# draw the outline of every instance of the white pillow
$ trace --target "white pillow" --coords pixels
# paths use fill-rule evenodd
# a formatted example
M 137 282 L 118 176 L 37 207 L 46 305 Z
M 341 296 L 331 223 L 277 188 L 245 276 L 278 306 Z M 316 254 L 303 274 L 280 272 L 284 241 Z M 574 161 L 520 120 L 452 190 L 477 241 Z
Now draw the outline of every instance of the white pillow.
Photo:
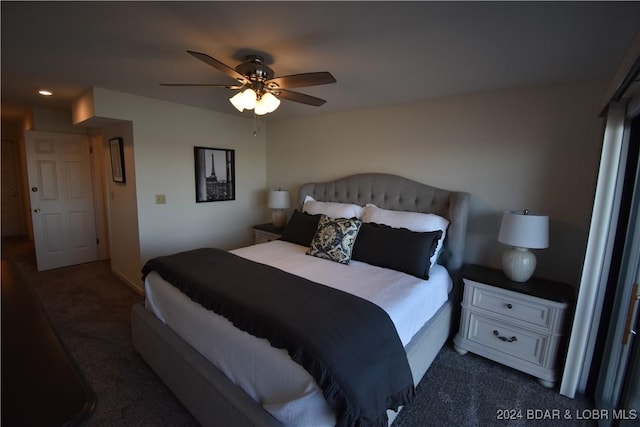
M 446 218 L 433 214 L 429 214 L 414 212 L 388 210 L 380 208 L 372 204 L 365 205 L 361 220 L 368 223 L 375 223 L 382 224 L 397 228 L 406 228 L 415 232 L 426 232 L 440 230 L 442 231 L 442 236 L 439 240 L 434 254 L 430 259 L 431 267 L 435 264 L 442 249 L 449 222 Z
M 332 202 L 323 202 L 317 201 L 310 196 L 306 196 L 303 205 L 302 211 L 313 215 L 318 214 L 324 214 L 331 218 L 360 218 L 364 209 L 362 206 L 352 204 Z

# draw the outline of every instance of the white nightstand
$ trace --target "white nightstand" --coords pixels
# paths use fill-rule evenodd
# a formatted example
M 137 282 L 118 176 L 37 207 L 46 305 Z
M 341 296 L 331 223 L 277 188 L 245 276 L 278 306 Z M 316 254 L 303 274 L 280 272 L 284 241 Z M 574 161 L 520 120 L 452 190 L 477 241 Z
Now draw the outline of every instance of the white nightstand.
M 281 237 L 283 229 L 276 228 L 272 223 L 268 223 L 264 224 L 256 225 L 253 227 L 254 231 L 254 244 L 264 243 L 270 241 L 275 240 Z
M 569 304 L 573 299 L 574 292 L 572 287 L 567 284 L 536 278 L 523 283 L 511 281 L 505 277 L 502 271 L 475 265 L 467 265 L 463 270 L 464 291 L 459 332 L 454 339 L 454 349 L 462 355 L 469 351 L 535 376 L 545 387 L 553 387 L 559 376 L 558 358 L 564 332 L 564 322 Z

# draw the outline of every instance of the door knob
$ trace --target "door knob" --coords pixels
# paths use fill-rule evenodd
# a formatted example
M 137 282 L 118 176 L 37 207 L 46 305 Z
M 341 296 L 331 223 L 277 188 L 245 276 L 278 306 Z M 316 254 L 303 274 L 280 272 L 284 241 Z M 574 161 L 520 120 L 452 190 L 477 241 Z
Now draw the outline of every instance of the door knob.
M 41 209 L 37 208 L 33 210 L 33 212 L 38 213 L 41 211 L 39 210 Z
M 32 193 L 33 192 L 37 192 L 38 190 L 38 188 L 34 186 L 34 187 L 31 188 Z

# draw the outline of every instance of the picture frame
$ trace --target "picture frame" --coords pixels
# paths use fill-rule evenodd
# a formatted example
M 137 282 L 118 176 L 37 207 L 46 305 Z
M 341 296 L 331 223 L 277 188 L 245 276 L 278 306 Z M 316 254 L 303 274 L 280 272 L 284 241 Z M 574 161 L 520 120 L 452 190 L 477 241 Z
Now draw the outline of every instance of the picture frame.
M 110 155 L 111 161 L 112 177 L 114 182 L 121 183 L 126 183 L 126 179 L 124 158 L 123 139 L 120 137 L 109 139 Z
M 235 200 L 235 150 L 219 148 L 201 147 L 194 147 L 195 179 L 196 203 Z

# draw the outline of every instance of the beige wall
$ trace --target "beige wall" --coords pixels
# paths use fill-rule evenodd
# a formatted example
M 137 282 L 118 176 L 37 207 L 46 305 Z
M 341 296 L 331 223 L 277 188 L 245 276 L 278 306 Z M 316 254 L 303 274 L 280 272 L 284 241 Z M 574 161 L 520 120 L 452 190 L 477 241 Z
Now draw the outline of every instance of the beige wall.
M 95 88 L 89 97 L 94 104 L 91 118 L 83 117 L 91 124 L 111 123 L 114 119 L 131 121 L 131 132 L 112 124 L 102 125 L 105 142 L 111 137 L 124 136 L 127 184 L 110 184 L 108 193 L 111 215 L 111 240 L 112 268 L 128 281 L 141 288 L 140 271 L 143 263 L 151 257 L 206 246 L 212 246 L 228 249 L 252 244 L 252 226 L 262 221 L 266 215 L 266 142 L 264 132 L 253 137 L 253 120 L 148 98 Z M 235 149 L 236 159 L 236 201 L 195 203 L 194 146 Z M 155 205 L 155 194 L 165 194 L 167 204 Z M 107 181 L 111 180 L 110 170 L 107 166 Z
M 102 140 L 102 156 L 104 168 L 104 176 L 105 188 L 104 195 L 108 214 L 110 258 L 112 271 L 131 286 L 140 290 L 141 286 L 140 277 L 141 259 L 139 241 L 137 198 L 135 177 L 136 177 L 133 136 L 133 127 L 131 122 L 124 121 L 109 123 L 101 128 Z M 113 182 L 112 177 L 109 140 L 113 138 L 122 138 L 123 144 L 126 183 Z
M 349 174 L 372 171 L 393 173 L 443 188 L 468 191 L 472 197 L 466 261 L 499 267 L 504 246 L 496 241 L 502 210 L 525 208 L 550 215 L 551 224 L 550 248 L 538 251 L 538 275 L 577 284 L 585 250 L 602 139 L 602 122 L 596 114 L 606 82 L 582 82 L 573 84 L 500 91 L 381 108 L 283 120 L 271 119 L 254 138 L 252 118 L 239 117 L 96 88 L 90 95 L 92 117 L 100 125 L 105 142 L 116 135 L 125 137 L 127 185 L 114 185 L 106 164 L 107 194 L 111 217 L 111 252 L 114 271 L 136 286 L 140 286 L 139 267 L 149 257 L 202 246 L 232 248 L 252 243 L 252 224 L 269 221 L 265 195 L 267 187 L 283 187 L 295 191 L 304 182 L 332 180 Z M 236 149 L 236 201 L 195 203 L 193 146 Z M 155 205 L 155 194 L 166 194 L 167 205 Z
M 69 109 L 49 108 L 34 106 L 31 110 L 29 119 L 26 121 L 32 125 L 27 128 L 33 130 L 41 130 L 51 132 L 79 134 L 87 134 L 87 129 L 86 128 L 75 126 L 72 121 L 71 111 Z
M 468 191 L 472 196 L 466 261 L 499 267 L 501 253 L 506 247 L 496 241 L 502 210 L 527 208 L 550 216 L 550 248 L 536 251 L 538 258 L 537 275 L 577 285 L 583 260 L 591 212 L 602 138 L 602 121 L 597 116 L 597 109 L 607 82 L 580 82 L 573 84 L 491 92 L 404 105 L 286 120 L 274 120 L 268 123 L 267 168 L 267 185 L 291 189 L 294 195 L 301 183 L 328 180 L 359 172 L 382 172 L 393 173 L 446 189 Z

